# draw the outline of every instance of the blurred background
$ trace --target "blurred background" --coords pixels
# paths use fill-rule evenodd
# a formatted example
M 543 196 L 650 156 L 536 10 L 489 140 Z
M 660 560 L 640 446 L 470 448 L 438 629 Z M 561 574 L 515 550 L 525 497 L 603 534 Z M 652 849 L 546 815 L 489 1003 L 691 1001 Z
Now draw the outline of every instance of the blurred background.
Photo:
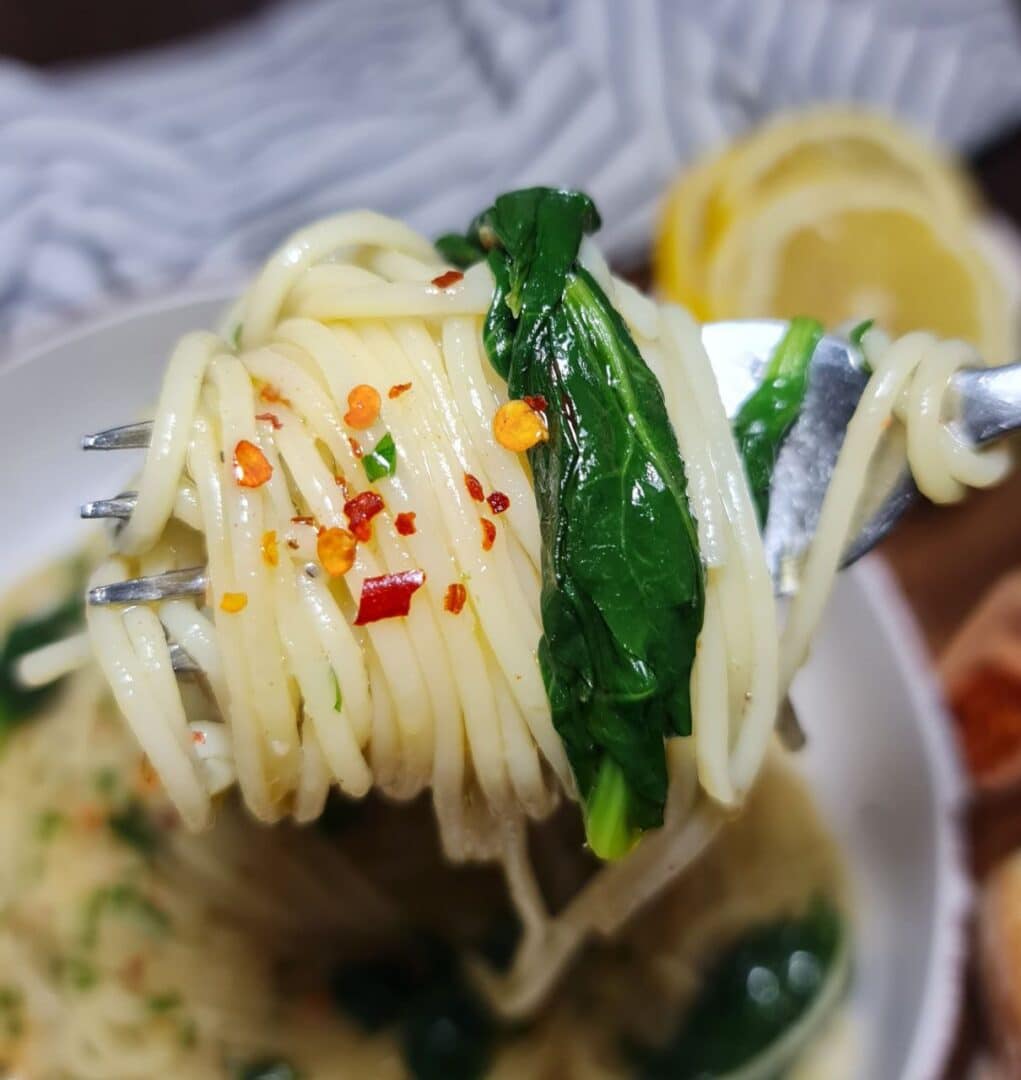
M 1018 299 L 1021 294 L 1021 49 L 1018 9 L 1008 0 L 327 0 L 180 0 L 173 4 L 2 0 L 0 17 L 0 344 L 6 354 L 128 301 L 240 278 L 290 231 L 313 217 L 361 204 L 402 216 L 429 234 L 463 225 L 496 191 L 535 182 L 583 187 L 595 197 L 604 217 L 602 242 L 616 265 L 707 318 L 810 311 L 832 321 L 876 314 L 897 332 L 922 326 L 971 340 L 997 363 L 1019 358 Z M 945 675 L 974 789 L 970 813 L 973 865 L 980 881 L 1021 842 L 1021 477 L 954 509 L 920 508 L 884 547 Z M 995 1037 L 969 994 L 971 1005 L 950 1078 Z

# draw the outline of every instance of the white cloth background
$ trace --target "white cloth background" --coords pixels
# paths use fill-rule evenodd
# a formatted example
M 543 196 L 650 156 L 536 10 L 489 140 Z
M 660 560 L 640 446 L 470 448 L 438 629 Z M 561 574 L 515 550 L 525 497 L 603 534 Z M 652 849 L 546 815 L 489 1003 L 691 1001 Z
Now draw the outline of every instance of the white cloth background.
M 584 187 L 594 196 L 605 218 L 603 242 L 619 260 L 636 257 L 647 242 L 658 194 L 680 163 L 771 110 L 820 99 L 859 100 L 889 108 L 953 145 L 966 149 L 1021 119 L 1021 46 L 1011 0 L 306 0 L 273 7 L 245 23 L 203 39 L 105 64 L 48 74 L 0 62 L 0 340 L 7 344 L 131 297 L 241 274 L 298 224 L 341 208 L 369 206 L 404 216 L 428 233 L 461 226 L 499 190 L 536 181 Z

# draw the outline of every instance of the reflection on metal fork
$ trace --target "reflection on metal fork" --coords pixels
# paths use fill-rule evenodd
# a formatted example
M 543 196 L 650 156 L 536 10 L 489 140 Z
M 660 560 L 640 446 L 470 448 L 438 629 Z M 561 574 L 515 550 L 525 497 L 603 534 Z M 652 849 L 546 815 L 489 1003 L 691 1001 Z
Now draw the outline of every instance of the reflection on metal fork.
M 153 425 L 151 420 L 108 429 L 82 438 L 82 450 L 145 449 L 150 445 Z
M 94 605 L 118 605 L 151 602 L 193 596 L 204 596 L 208 586 L 208 576 L 204 566 L 170 571 L 152 576 L 130 579 L 92 588 L 88 594 L 88 603 Z
M 80 516 L 84 519 L 105 519 L 109 518 L 125 520 L 130 517 L 137 503 L 138 493 L 130 490 L 110 499 L 105 499 L 83 504 L 80 509 Z

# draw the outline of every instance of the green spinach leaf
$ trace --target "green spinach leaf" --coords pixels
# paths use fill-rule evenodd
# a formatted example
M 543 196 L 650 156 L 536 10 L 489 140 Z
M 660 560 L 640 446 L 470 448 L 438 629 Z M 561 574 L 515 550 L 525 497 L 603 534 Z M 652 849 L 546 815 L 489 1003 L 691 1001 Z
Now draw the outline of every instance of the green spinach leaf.
M 742 405 L 732 425 L 733 432 L 744 461 L 745 469 L 760 525 L 764 525 L 768 514 L 770 485 L 776 460 L 784 440 L 799 415 L 807 389 L 810 362 L 823 332 L 821 324 L 813 319 L 795 317 L 773 353 L 761 383 Z
M 15 674 L 17 662 L 23 655 L 59 640 L 74 630 L 82 622 L 84 615 L 83 597 L 77 591 L 53 610 L 40 616 L 26 618 L 14 624 L 0 650 L 0 739 L 31 718 L 52 697 L 57 685 L 27 690 L 18 681 Z
M 750 1064 L 795 1024 L 817 999 L 829 978 L 841 976 L 837 963 L 844 946 L 844 930 L 839 913 L 831 903 L 819 897 L 802 917 L 783 919 L 752 930 L 721 956 L 706 976 L 704 986 L 675 1037 L 663 1049 L 636 1053 L 641 1080 L 711 1080 Z
M 511 397 L 542 396 L 548 403 L 549 440 L 529 451 L 543 540 L 540 662 L 553 715 L 585 803 L 589 845 L 603 859 L 623 856 L 643 829 L 661 825 L 668 783 L 664 738 L 691 733 L 690 676 L 703 615 L 704 579 L 695 526 L 687 501 L 684 467 L 660 387 L 605 292 L 577 260 L 583 234 L 596 230 L 600 219 L 589 197 L 577 192 L 536 188 L 505 194 L 472 224 L 467 243 L 477 252 L 485 251 L 497 285 L 484 327 L 484 340 L 493 368 L 507 380 Z

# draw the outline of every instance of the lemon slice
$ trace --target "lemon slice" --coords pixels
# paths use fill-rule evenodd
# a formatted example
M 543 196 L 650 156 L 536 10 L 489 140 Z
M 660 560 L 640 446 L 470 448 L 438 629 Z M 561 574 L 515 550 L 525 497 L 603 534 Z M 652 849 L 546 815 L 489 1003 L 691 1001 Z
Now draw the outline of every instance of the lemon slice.
M 776 119 L 741 142 L 731 156 L 709 201 L 708 215 L 719 233 L 748 203 L 821 181 L 859 174 L 870 182 L 898 184 L 929 200 L 940 213 L 969 217 L 977 200 L 967 177 L 948 157 L 896 122 L 871 112 L 837 107 L 825 107 Z
M 971 223 L 957 214 L 940 213 L 925 195 L 898 182 L 863 182 L 855 176 L 796 185 L 770 198 L 757 200 L 730 222 L 720 238 L 705 273 L 704 308 L 713 318 L 812 315 L 831 327 L 850 319 L 873 317 L 895 335 L 918 328 L 974 343 L 989 364 L 1011 360 L 1013 323 L 1005 290 L 980 252 Z
M 685 171 L 669 191 L 662 209 L 661 225 L 653 252 L 653 274 L 661 292 L 684 305 L 697 317 L 704 320 L 711 317 L 706 298 L 706 264 L 709 253 L 716 241 L 716 231 L 708 217 L 710 203 L 732 155 L 736 152 L 736 148 L 704 161 Z

